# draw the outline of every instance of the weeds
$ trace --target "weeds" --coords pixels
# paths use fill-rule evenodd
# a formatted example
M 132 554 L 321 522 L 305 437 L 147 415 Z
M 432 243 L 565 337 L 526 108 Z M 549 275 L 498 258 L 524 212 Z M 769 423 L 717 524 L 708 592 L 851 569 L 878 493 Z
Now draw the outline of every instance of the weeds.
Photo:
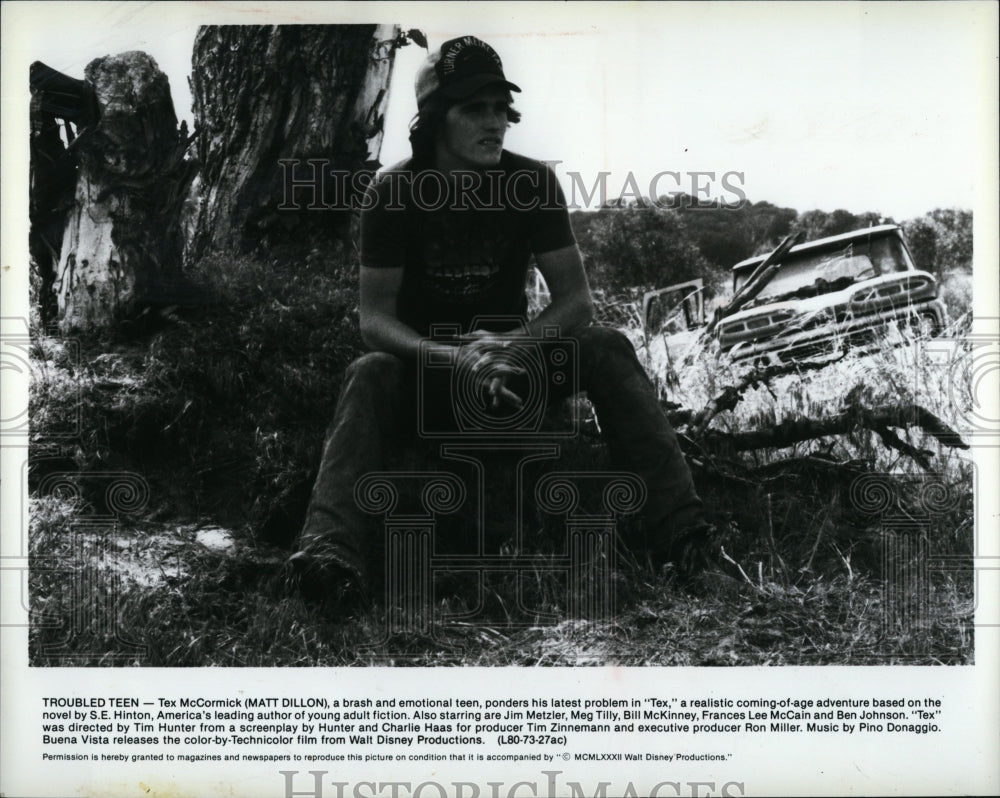
M 356 291 L 345 258 L 315 253 L 294 267 L 254 259 L 206 261 L 196 276 L 206 288 L 203 306 L 172 311 L 138 328 L 117 327 L 111 335 L 65 341 L 36 334 L 33 355 L 31 485 L 31 661 L 36 665 L 253 666 L 358 665 L 690 665 L 968 663 L 973 659 L 972 468 L 968 461 L 918 432 L 905 433 L 911 444 L 935 452 L 931 475 L 866 431 L 728 458 L 691 458 L 698 489 L 746 580 L 711 584 L 697 596 L 622 550 L 612 564 L 591 562 L 591 578 L 610 578 L 617 608 L 604 623 L 573 620 L 568 608 L 580 599 L 558 565 L 565 539 L 563 520 L 525 511 L 528 539 L 518 544 L 498 519 L 491 519 L 490 544 L 498 552 L 530 555 L 536 565 L 519 573 L 435 573 L 431 585 L 435 621 L 426 635 L 396 630 L 384 600 L 353 617 L 326 618 L 290 589 L 282 566 L 298 528 L 343 369 L 359 351 Z M 920 346 L 899 346 L 868 355 L 850 355 L 824 369 L 785 376 L 746 391 L 738 406 L 713 418 L 712 427 L 735 432 L 839 412 L 850 402 L 865 404 L 918 401 L 945 421 L 959 423 L 971 400 L 967 390 Z M 918 529 L 914 553 L 897 564 L 907 580 L 921 580 L 919 614 L 906 614 L 887 589 L 884 514 L 866 511 L 851 490 L 859 476 L 880 474 L 900 513 L 919 518 L 930 485 L 950 498 Z M 695 410 L 740 378 L 740 367 L 710 358 L 658 360 L 650 355 L 649 368 L 665 399 Z M 137 471 L 149 485 L 150 506 L 131 514 L 110 514 L 91 476 L 112 471 Z M 559 468 L 594 467 L 603 453 L 592 438 L 566 446 Z M 635 329 L 635 304 L 608 303 L 604 317 Z M 461 542 L 475 517 L 459 514 L 442 528 L 443 539 Z M 55 496 L 38 493 L 46 477 L 56 474 L 75 489 Z M 499 480 L 490 493 L 513 498 L 513 480 Z

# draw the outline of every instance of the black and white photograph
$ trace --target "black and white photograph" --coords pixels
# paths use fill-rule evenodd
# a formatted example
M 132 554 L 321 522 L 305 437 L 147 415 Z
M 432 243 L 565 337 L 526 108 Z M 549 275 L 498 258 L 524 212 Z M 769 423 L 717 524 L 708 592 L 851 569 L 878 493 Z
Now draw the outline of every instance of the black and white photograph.
M 288 4 L 3 3 L 3 407 L 3 744 L 4 795 L 286 795 L 527 795 L 988 794 L 1000 787 L 997 609 L 1000 304 L 997 283 L 997 6 L 988 3 Z

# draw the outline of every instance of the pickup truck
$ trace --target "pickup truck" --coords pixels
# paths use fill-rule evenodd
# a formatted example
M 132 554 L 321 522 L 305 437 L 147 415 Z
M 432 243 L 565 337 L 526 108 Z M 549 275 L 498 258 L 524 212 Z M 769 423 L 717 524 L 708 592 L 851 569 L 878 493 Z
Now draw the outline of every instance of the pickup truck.
M 734 296 L 703 331 L 716 341 L 720 352 L 735 360 L 751 359 L 763 363 L 784 363 L 824 356 L 849 348 L 868 348 L 879 345 L 890 326 L 908 329 L 921 336 L 935 335 L 945 326 L 946 314 L 934 275 L 916 268 L 898 225 L 886 224 L 790 246 L 741 261 L 732 268 Z M 650 312 L 662 298 L 679 296 L 675 285 L 646 295 L 643 312 L 648 334 L 657 314 Z M 692 297 L 681 291 L 681 305 L 691 305 Z

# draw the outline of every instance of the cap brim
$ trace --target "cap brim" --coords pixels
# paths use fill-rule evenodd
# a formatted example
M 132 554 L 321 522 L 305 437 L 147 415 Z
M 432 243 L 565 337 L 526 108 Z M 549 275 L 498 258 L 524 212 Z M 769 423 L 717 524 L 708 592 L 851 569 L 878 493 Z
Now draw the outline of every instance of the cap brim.
M 489 86 L 498 85 L 514 92 L 522 92 L 519 86 L 494 74 L 486 74 L 472 75 L 439 90 L 444 97 L 457 100 L 463 99 Z

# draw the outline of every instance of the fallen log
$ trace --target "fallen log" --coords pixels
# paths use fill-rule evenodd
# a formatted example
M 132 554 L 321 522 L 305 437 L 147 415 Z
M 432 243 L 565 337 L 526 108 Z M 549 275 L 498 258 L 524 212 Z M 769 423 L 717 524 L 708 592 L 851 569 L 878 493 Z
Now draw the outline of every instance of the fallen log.
M 932 452 L 912 446 L 889 429 L 891 427 L 905 429 L 916 427 L 930 435 L 942 445 L 953 448 L 968 449 L 969 445 L 953 430 L 934 414 L 917 404 L 895 406 L 882 406 L 871 409 L 854 406 L 834 416 L 818 419 L 803 418 L 783 422 L 767 429 L 728 433 L 717 430 L 709 430 L 702 437 L 701 444 L 705 451 L 712 453 L 725 453 L 770 448 L 783 448 L 808 440 L 835 435 L 849 434 L 859 429 L 868 429 L 878 433 L 885 445 L 913 458 L 925 469 L 929 469 Z

